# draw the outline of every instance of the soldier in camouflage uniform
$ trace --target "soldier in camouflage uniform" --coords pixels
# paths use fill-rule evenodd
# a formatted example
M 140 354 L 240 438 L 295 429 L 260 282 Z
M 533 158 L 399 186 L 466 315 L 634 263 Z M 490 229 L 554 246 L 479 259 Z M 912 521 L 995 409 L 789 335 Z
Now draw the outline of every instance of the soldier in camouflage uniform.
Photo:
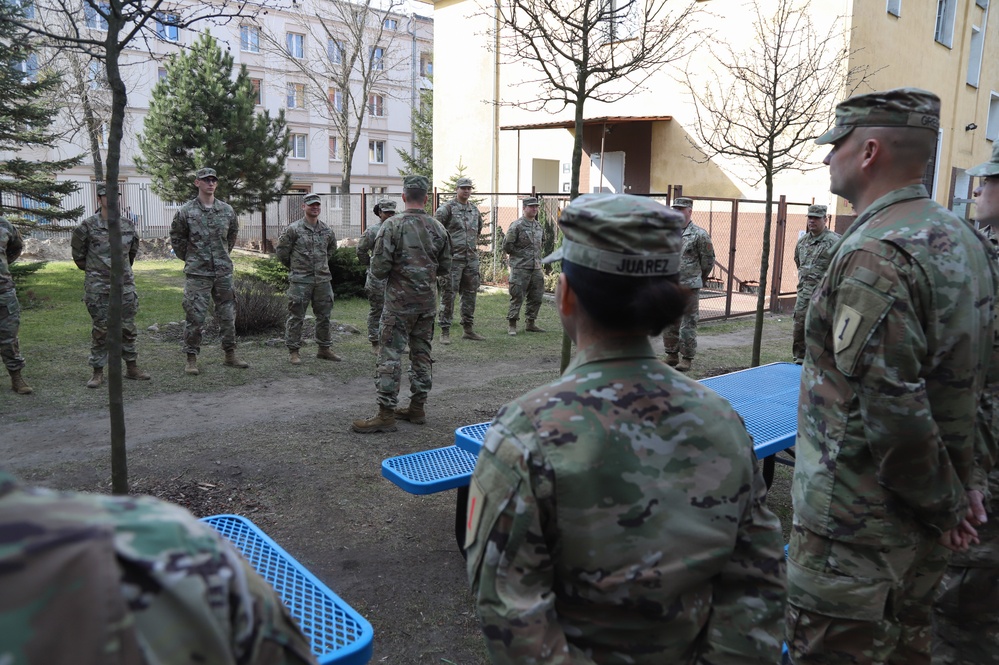
M 72 258 L 79 269 L 85 271 L 85 303 L 92 320 L 92 341 L 89 361 L 92 368 L 92 376 L 85 385 L 89 388 L 98 388 L 104 383 L 104 369 L 108 361 L 107 341 L 108 327 L 108 313 L 111 285 L 111 256 L 106 189 L 103 183 L 95 187 L 99 205 L 99 212 L 84 220 L 73 232 L 71 240 Z M 122 327 L 121 357 L 126 361 L 126 378 L 137 380 L 148 380 L 151 376 L 138 368 L 136 346 L 137 330 L 135 320 L 138 309 L 138 297 L 136 292 L 132 267 L 139 250 L 139 237 L 131 220 L 124 215 L 119 215 L 123 271 L 121 323 Z
M 504 240 L 503 251 L 510 255 L 510 279 L 509 283 L 510 303 L 508 314 L 508 334 L 514 337 L 517 333 L 517 323 L 522 304 L 526 295 L 527 303 L 525 312 L 527 321 L 525 329 L 528 332 L 546 332 L 535 324 L 542 302 L 544 291 L 544 275 L 541 263 L 542 226 L 538 220 L 539 202 L 534 196 L 523 200 L 523 215 L 511 224 Z
M 379 325 L 384 303 L 385 281 L 374 277 L 371 273 L 370 266 L 370 258 L 375 244 L 375 240 L 381 227 L 380 222 L 384 221 L 396 213 L 396 202 L 383 197 L 375 204 L 374 211 L 379 218 L 379 223 L 368 226 L 358 242 L 356 253 L 361 264 L 369 267 L 366 274 L 365 289 L 369 304 L 369 312 L 367 321 L 368 337 L 376 356 L 379 350 Z
M 215 197 L 218 180 L 215 169 L 203 168 L 196 172 L 195 185 L 199 192 L 197 197 L 183 205 L 174 216 L 170 231 L 170 241 L 176 257 L 185 261 L 185 277 L 184 308 L 186 315 L 183 350 L 187 356 L 185 374 L 199 375 L 197 361 L 209 305 L 214 300 L 216 318 L 219 323 L 226 366 L 244 368 L 250 366 L 237 358 L 235 326 L 236 304 L 233 283 L 233 265 L 229 254 L 235 245 L 239 229 L 238 220 L 232 207 Z
M 180 507 L 148 497 L 101 495 L 50 491 L 22 486 L 14 477 L 0 468 L 0 531 L 5 535 L 0 560 L 0 663 L 73 663 L 77 665 L 214 664 L 290 665 L 314 663 L 308 643 L 275 592 L 214 530 Z
M 678 280 L 683 218 L 655 201 L 634 195 L 584 195 L 567 205 L 559 221 L 565 241 L 545 262 L 563 261 L 555 300 L 567 335 L 577 344 L 577 356 L 561 378 L 502 407 L 488 431 L 471 481 L 466 542 L 469 579 L 492 664 L 612 664 L 777 663 L 780 659 L 785 567 L 779 520 L 765 507 L 766 488 L 743 423 L 725 399 L 656 359 L 648 338 L 682 315 L 689 293 Z
M 816 286 L 827 268 L 834 247 L 839 240 L 840 236 L 826 227 L 827 206 L 821 205 L 810 205 L 807 210 L 806 233 L 800 237 L 795 247 L 794 258 L 798 273 L 797 295 L 793 313 L 793 337 L 792 348 L 794 362 L 799 365 L 803 363 L 805 351 L 804 336 L 805 317 L 811 298 Z
M 315 320 L 315 338 L 318 346 L 317 359 L 339 361 L 343 359 L 331 351 L 331 326 L 330 321 L 334 300 L 331 284 L 330 258 L 336 250 L 336 237 L 332 230 L 318 219 L 321 212 L 321 197 L 317 194 L 307 194 L 303 201 L 304 218 L 290 224 L 281 235 L 276 250 L 277 259 L 289 269 L 288 309 L 289 315 L 286 325 L 286 345 L 290 353 L 290 364 L 301 365 L 300 352 L 303 323 L 307 308 L 311 304 Z
M 380 323 L 380 340 L 375 382 L 379 412 L 373 418 L 355 420 L 352 424 L 354 431 L 364 433 L 396 431 L 396 417 L 419 425 L 425 423 L 425 404 L 432 385 L 432 360 L 431 356 L 438 274 L 448 274 L 451 267 L 451 248 L 449 234 L 439 222 L 423 212 L 430 183 L 424 176 L 405 176 L 403 198 L 406 210 L 382 223 L 376 239 L 369 269 L 373 278 L 386 280 L 384 307 Z M 401 380 L 402 354 L 408 343 L 410 351 L 410 401 L 408 407 L 396 409 Z
M 683 245 L 680 268 L 680 283 L 693 291 L 693 295 L 680 321 L 667 326 L 663 334 L 663 339 L 667 363 L 681 371 L 689 371 L 697 346 L 697 327 L 699 319 L 699 289 L 703 287 L 710 275 L 714 265 L 715 253 L 709 233 L 691 221 L 693 200 L 685 197 L 677 197 L 671 206 L 684 216 Z
M 24 380 L 21 374 L 25 361 L 19 350 L 18 334 L 20 319 L 20 308 L 9 267 L 20 255 L 23 249 L 23 243 L 17 228 L 4 218 L 0 216 L 0 355 L 11 379 L 11 389 L 18 394 L 30 394 L 34 391 Z
M 469 201 L 473 186 L 471 178 L 458 178 L 456 197 L 438 208 L 435 214 L 436 219 L 442 223 L 449 233 L 453 254 L 450 274 L 450 283 L 443 289 L 438 320 L 441 331 L 442 344 L 450 344 L 450 333 L 455 296 L 461 295 L 461 322 L 463 329 L 463 339 L 481 341 L 486 339 L 473 330 L 475 307 L 480 278 L 479 273 L 478 237 L 482 230 L 483 222 L 482 216 L 477 207 Z
M 793 663 L 930 663 L 931 604 L 946 564 L 947 549 L 965 549 L 975 530 L 965 518 L 976 447 L 975 417 L 991 353 L 996 283 L 985 242 L 968 224 L 930 199 L 920 181 L 937 139 L 940 102 L 935 94 L 911 87 L 854 96 L 836 106 L 836 125 L 816 142 L 834 146 L 824 160 L 830 169 L 831 192 L 847 199 L 860 214 L 843 236 L 816 290 L 806 318 L 806 354 L 802 373 L 793 485 L 794 521 L 789 545 L 787 643 Z
M 979 433 L 983 441 L 973 482 L 968 493 L 975 518 L 979 541 L 966 552 L 955 553 L 950 561 L 934 606 L 933 665 L 996 665 L 999 661 L 999 469 L 995 465 L 999 447 L 999 366 L 994 355 L 979 412 Z M 992 226 L 999 223 L 999 143 L 994 143 L 991 160 L 968 170 L 967 175 L 983 177 L 975 192 L 975 217 L 983 233 L 995 248 L 997 240 Z

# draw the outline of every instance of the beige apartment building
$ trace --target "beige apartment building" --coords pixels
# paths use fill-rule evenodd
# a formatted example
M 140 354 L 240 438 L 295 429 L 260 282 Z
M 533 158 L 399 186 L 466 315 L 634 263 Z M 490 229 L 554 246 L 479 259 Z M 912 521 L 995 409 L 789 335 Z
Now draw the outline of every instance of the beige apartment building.
M 972 184 L 962 170 L 986 159 L 999 135 L 999 21 L 989 21 L 989 0 L 812 0 L 810 13 L 816 27 L 838 29 L 851 56 L 848 67 L 868 66 L 870 90 L 913 85 L 934 91 L 944 100 L 937 153 L 926 180 L 933 198 L 964 215 Z M 517 192 L 568 192 L 573 123 L 571 106 L 557 114 L 527 111 L 512 105 L 532 97 L 525 67 L 496 56 L 494 6 L 477 0 L 437 0 L 434 5 L 436 67 L 435 74 L 435 183 L 439 186 L 463 163 L 480 191 Z M 763 198 L 764 188 L 742 162 L 717 158 L 704 162 L 696 148 L 695 111 L 689 92 L 678 80 L 686 69 L 694 82 L 721 75 L 707 49 L 695 47 L 688 60 L 667 66 L 649 79 L 640 91 L 612 104 L 588 101 L 585 108 L 584 153 L 580 191 L 665 193 L 670 186 L 682 186 L 685 194 L 713 197 Z M 828 193 L 828 175 L 821 162 L 828 149 L 818 147 L 808 156 L 805 173 L 786 171 L 776 179 L 775 191 L 793 201 L 829 204 L 845 220 L 853 213 L 849 205 Z M 751 8 L 741 2 L 702 0 L 696 4 L 705 11 L 697 18 L 716 40 L 737 50 L 753 48 Z M 831 105 L 827 114 L 831 125 L 834 111 Z M 762 7 L 777 1 L 760 0 Z

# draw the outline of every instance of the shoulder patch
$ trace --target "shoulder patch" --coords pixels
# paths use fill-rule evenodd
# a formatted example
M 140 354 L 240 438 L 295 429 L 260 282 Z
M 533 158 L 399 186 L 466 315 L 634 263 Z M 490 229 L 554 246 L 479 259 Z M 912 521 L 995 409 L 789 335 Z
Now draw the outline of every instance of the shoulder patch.
M 846 305 L 842 305 L 837 309 L 834 321 L 833 338 L 834 348 L 834 352 L 838 354 L 844 350 L 849 348 L 858 329 L 863 321 L 863 315 L 855 309 Z

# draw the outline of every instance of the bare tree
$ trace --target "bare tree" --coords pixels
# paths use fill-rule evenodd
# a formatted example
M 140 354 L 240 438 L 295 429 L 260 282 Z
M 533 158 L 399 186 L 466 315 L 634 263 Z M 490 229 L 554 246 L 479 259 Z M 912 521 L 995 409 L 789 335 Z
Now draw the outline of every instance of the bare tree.
M 51 49 L 51 59 L 48 66 L 61 74 L 62 83 L 53 102 L 61 107 L 64 131 L 63 138 L 71 141 L 82 135 L 89 150 L 95 181 L 104 181 L 103 145 L 104 129 L 109 126 L 111 118 L 111 92 L 107 85 L 103 62 L 85 53 L 69 49 Z
M 765 219 L 752 359 L 752 366 L 759 366 L 762 328 L 768 272 L 773 206 L 774 176 L 784 171 L 805 171 L 823 167 L 814 157 L 814 139 L 827 129 L 835 102 L 867 81 L 869 75 L 866 67 L 851 67 L 848 35 L 835 21 L 827 31 L 820 32 L 813 23 L 811 0 L 778 0 L 777 6 L 754 0 L 753 44 L 745 51 L 737 51 L 725 44 L 711 46 L 710 51 L 719 68 L 697 78 L 687 71 L 686 83 L 694 101 L 696 116 L 695 134 L 701 145 L 694 144 L 705 156 L 705 161 L 720 156 L 741 159 L 756 176 L 753 186 L 766 183 Z
M 80 5 L 70 0 L 34 0 L 37 18 L 16 20 L 19 27 L 42 38 L 55 48 L 73 50 L 87 55 L 103 63 L 111 93 L 111 110 L 105 174 L 108 183 L 117 183 L 127 97 L 126 86 L 121 74 L 121 57 L 126 48 L 135 48 L 134 43 L 153 38 L 156 21 L 184 28 L 205 19 L 224 21 L 244 14 L 249 0 L 234 0 L 215 3 L 166 4 L 163 0 L 82 0 L 84 20 L 59 20 L 77 15 Z M 117 186 L 108 188 L 108 225 L 111 249 L 111 284 L 108 329 L 108 365 L 111 438 L 112 489 L 116 493 L 127 493 L 128 488 L 121 364 L 121 327 L 123 272 Z

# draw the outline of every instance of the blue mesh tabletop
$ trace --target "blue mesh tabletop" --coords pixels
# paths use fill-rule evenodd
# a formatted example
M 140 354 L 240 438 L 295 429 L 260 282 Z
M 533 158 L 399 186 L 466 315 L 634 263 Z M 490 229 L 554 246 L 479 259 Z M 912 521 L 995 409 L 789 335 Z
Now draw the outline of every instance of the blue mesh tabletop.
M 369 622 L 348 605 L 247 518 L 236 515 L 218 515 L 201 518 L 234 545 L 262 577 L 274 587 L 309 641 L 313 653 L 320 664 L 337 663 L 344 665 L 363 665 L 371 659 L 373 629 Z
M 792 363 L 775 363 L 700 380 L 703 384 L 727 399 L 744 420 L 748 431 L 753 436 L 755 453 L 758 459 L 769 456 L 794 445 L 797 428 L 797 412 L 801 367 Z M 468 452 L 478 456 L 486 433 L 491 423 L 486 422 L 461 427 L 455 430 L 455 445 Z
M 429 494 L 469 485 L 471 476 L 475 466 L 477 456 L 453 445 L 445 447 L 385 459 L 382 463 L 382 475 L 406 491 L 415 494 Z

